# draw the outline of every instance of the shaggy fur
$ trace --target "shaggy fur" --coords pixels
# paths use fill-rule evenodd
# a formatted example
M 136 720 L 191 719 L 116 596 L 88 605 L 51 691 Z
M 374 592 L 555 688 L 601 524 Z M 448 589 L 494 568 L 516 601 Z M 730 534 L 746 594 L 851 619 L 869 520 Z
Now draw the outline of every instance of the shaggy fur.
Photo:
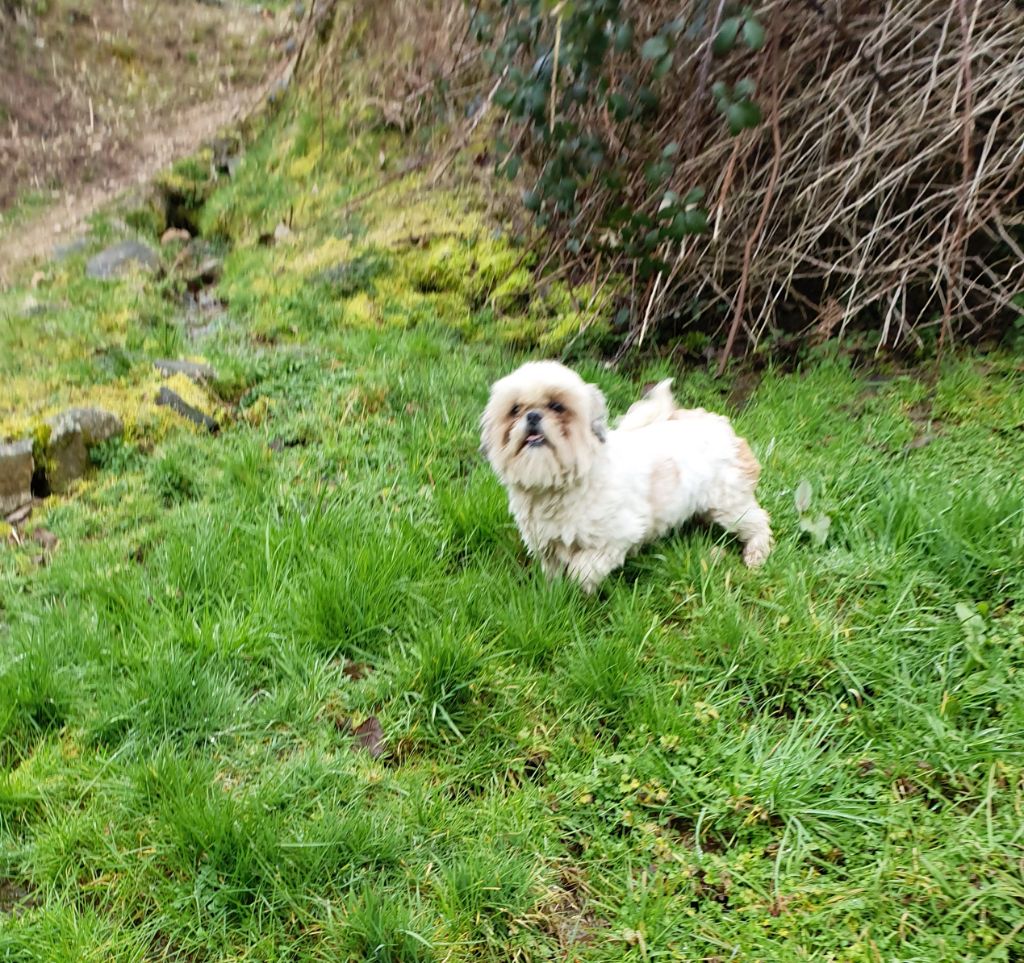
M 615 430 L 608 430 L 606 402 L 599 389 L 556 361 L 529 362 L 494 384 L 481 422 L 483 449 L 509 495 L 510 509 L 530 553 L 538 559 L 548 577 L 565 573 L 589 592 L 641 545 L 661 536 L 693 516 L 704 516 L 736 534 L 744 545 L 743 560 L 752 567 L 762 564 L 772 548 L 769 517 L 753 495 L 761 469 L 746 442 L 735 434 L 727 418 L 698 409 L 677 409 L 668 380 L 658 384 L 628 410 Z

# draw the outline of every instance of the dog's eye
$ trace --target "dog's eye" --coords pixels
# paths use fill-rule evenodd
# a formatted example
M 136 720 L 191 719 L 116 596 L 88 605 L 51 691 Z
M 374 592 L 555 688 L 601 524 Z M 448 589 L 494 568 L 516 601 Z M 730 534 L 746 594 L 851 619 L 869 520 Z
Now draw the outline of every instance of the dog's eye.
M 556 401 L 551 401 L 548 405 L 549 409 L 556 413 L 561 413 L 565 411 L 565 407 L 560 402 Z
M 518 403 L 511 408 L 510 414 L 514 417 L 518 415 L 521 411 L 521 407 Z

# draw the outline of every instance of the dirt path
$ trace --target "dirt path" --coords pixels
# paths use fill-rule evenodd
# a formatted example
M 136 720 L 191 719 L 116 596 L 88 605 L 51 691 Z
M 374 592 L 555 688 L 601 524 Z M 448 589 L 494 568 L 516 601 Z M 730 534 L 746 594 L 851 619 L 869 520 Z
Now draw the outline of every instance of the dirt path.
M 34 215 L 26 214 L 5 225 L 0 218 L 0 287 L 11 283 L 20 267 L 85 233 L 87 217 L 125 192 L 151 181 L 158 172 L 176 160 L 197 150 L 223 129 L 242 120 L 265 101 L 271 89 L 292 73 L 296 43 L 283 44 L 298 26 L 282 16 L 272 21 L 237 3 L 220 8 L 198 5 L 182 8 L 194 21 L 184 26 L 166 19 L 161 27 L 151 11 L 160 12 L 159 0 L 143 0 L 135 5 L 136 20 L 114 20 L 119 6 L 100 0 L 91 23 L 82 25 L 91 46 L 74 48 L 73 42 L 82 40 L 55 32 L 54 24 L 41 19 L 29 28 L 48 41 L 60 37 L 66 63 L 93 46 L 92 39 L 132 50 L 132 56 L 146 65 L 147 91 L 133 103 L 119 95 L 121 77 L 102 74 L 110 68 L 95 55 L 93 91 L 99 99 L 99 84 L 104 81 L 106 128 L 92 125 L 93 95 L 76 89 L 72 95 L 57 95 L 56 82 L 45 89 L 32 79 L 38 74 L 27 60 L 6 67 L 8 89 L 15 92 L 20 81 L 24 89 L 19 103 L 33 107 L 28 119 L 40 118 L 49 109 L 53 118 L 48 128 L 40 124 L 27 135 L 12 122 L 12 135 L 5 138 L 0 130 L 0 146 L 11 171 L 20 170 L 22 182 L 36 159 L 61 154 L 65 159 L 54 164 L 60 182 L 55 201 Z M 75 157 L 96 156 L 97 140 L 101 141 L 103 176 L 95 176 L 94 164 L 76 162 Z M 268 35 L 277 40 L 276 51 L 266 46 Z M 198 58 L 200 66 L 188 71 Z M 173 57 L 163 48 L 173 47 Z
M 99 185 L 86 185 L 76 194 L 67 194 L 51 208 L 11 228 L 7 235 L 0 237 L 0 283 L 9 284 L 18 266 L 34 259 L 49 256 L 55 247 L 70 241 L 85 230 L 87 217 L 131 188 L 148 183 L 161 170 L 178 159 L 193 153 L 225 127 L 244 118 L 266 97 L 273 80 L 257 88 L 232 92 L 216 102 L 199 104 L 171 116 L 159 129 L 146 133 L 137 146 L 137 156 L 132 158 L 129 172 Z

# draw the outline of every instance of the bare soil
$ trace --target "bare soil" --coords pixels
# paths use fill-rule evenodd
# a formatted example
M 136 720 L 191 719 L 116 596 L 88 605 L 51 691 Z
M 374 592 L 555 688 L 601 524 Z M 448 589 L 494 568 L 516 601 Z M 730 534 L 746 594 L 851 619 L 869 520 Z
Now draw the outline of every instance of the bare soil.
M 276 15 L 244 3 L 214 5 L 193 0 L 54 0 L 36 17 L 0 6 L 0 282 L 9 277 L 15 265 L 47 252 L 80 229 L 87 215 L 125 190 L 152 178 L 163 166 L 195 150 L 225 126 L 239 119 L 264 98 L 294 49 L 298 22 L 286 11 Z

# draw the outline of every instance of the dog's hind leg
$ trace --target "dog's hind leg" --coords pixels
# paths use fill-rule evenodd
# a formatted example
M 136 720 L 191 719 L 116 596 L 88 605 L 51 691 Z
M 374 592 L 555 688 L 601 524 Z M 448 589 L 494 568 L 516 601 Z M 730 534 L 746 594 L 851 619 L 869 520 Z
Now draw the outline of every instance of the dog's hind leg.
M 749 498 L 726 505 L 711 508 L 708 513 L 713 520 L 728 531 L 734 533 L 744 545 L 743 558 L 746 565 L 751 568 L 759 567 L 767 558 L 772 548 L 773 542 L 769 516 L 751 494 Z

